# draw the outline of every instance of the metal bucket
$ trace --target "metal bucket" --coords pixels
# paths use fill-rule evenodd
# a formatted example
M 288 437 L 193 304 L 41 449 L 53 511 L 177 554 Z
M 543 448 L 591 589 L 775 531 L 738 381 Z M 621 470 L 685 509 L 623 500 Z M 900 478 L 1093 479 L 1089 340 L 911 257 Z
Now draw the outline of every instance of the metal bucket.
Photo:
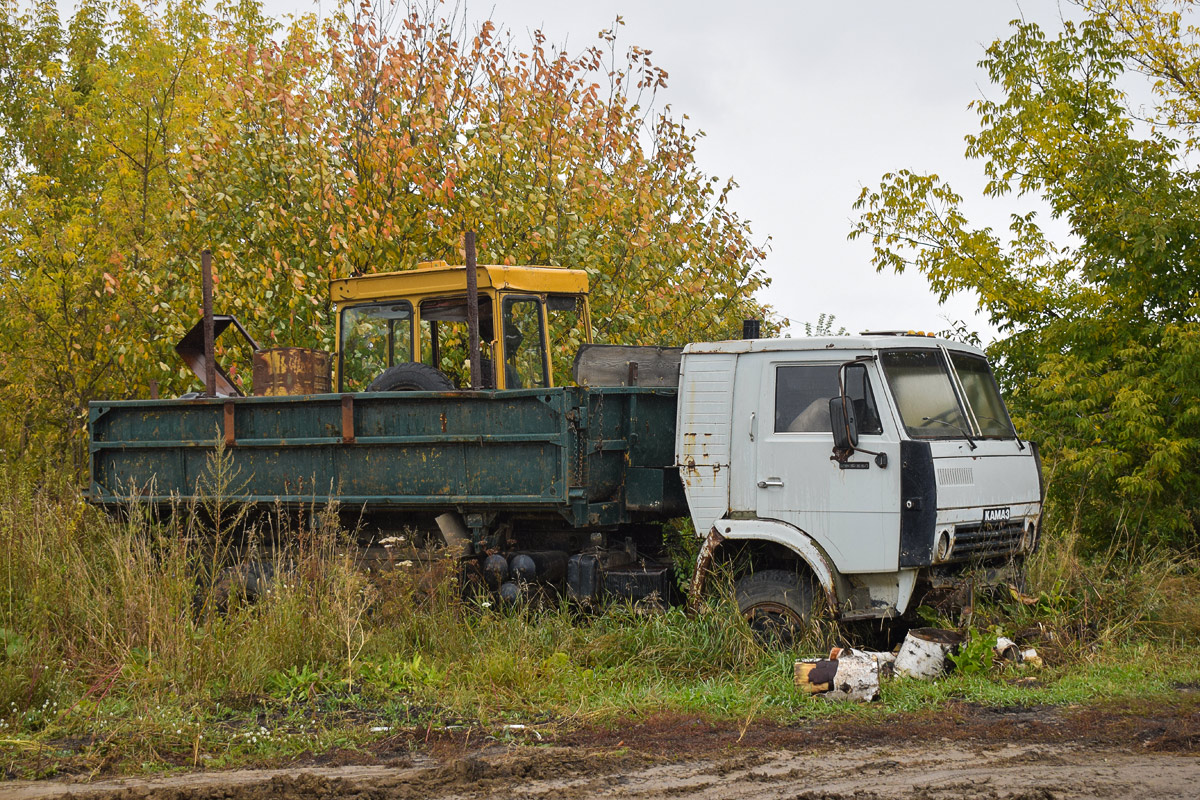
M 295 347 L 284 347 L 256 351 L 253 355 L 253 389 L 256 396 L 278 396 L 326 394 L 331 392 L 331 379 L 330 375 L 331 355 L 325 351 Z

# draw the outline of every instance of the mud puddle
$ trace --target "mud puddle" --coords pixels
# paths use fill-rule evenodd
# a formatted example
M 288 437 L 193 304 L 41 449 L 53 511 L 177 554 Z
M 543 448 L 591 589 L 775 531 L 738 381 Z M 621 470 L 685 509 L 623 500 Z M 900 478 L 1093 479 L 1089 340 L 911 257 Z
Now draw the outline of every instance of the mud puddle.
M 963 706 L 957 713 L 890 718 L 886 721 L 807 724 L 794 726 L 721 724 L 675 717 L 653 717 L 629 724 L 564 732 L 550 745 L 521 745 L 447 740 L 423 751 L 399 740 L 380 742 L 373 751 L 358 751 L 355 758 L 373 763 L 330 762 L 326 753 L 285 769 L 195 773 L 148 779 L 108 779 L 89 783 L 33 782 L 0 785 L 2 800 L 58 800 L 69 796 L 90 800 L 297 800 L 338 797 L 389 800 L 473 798 L 639 798 L 649 800 L 686 797 L 710 800 L 829 800 L 1003 798 L 1026 800 L 1123 797 L 1190 798 L 1200 797 L 1200 713 L 1181 707 L 1156 715 L 1053 709 L 990 709 Z
M 46 783 L 15 784 L 0 788 L 0 796 L 20 800 L 74 797 L 113 800 L 288 800 L 353 797 L 386 800 L 473 798 L 575 798 L 614 797 L 656 800 L 685 797 L 724 800 L 910 798 L 926 800 L 969 798 L 1004 798 L 1030 800 L 1151 796 L 1158 798 L 1195 797 L 1200 790 L 1200 760 L 1192 756 L 1166 753 L 1141 754 L 1078 746 L 1015 745 L 974 748 L 933 743 L 925 747 L 907 746 L 835 752 L 775 751 L 638 766 L 604 753 L 581 754 L 568 748 L 521 748 L 512 752 L 467 757 L 436 765 L 407 767 L 359 766 L 294 770 L 247 770 L 223 773 L 200 773 L 150 780 L 117 780 L 85 785 Z

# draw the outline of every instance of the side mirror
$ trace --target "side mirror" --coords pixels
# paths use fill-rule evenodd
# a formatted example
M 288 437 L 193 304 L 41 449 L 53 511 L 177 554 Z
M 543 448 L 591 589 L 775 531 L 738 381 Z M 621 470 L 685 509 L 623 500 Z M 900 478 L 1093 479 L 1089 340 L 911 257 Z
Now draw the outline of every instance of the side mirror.
M 849 451 L 858 447 L 858 427 L 852 400 L 844 396 L 831 398 L 829 402 L 830 419 L 834 442 L 834 449 L 838 451 Z

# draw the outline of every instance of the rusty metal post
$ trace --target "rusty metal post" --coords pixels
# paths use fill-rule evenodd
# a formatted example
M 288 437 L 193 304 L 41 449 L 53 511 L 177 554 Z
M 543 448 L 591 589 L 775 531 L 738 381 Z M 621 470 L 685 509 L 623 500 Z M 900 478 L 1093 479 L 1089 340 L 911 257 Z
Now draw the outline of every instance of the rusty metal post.
M 213 302 L 213 283 L 211 259 L 211 250 L 205 249 L 202 253 L 203 310 L 203 319 L 205 386 L 205 395 L 209 397 L 216 396 L 216 379 L 215 364 Z
M 476 389 L 481 388 L 482 382 L 481 356 L 480 349 L 478 293 L 476 253 L 475 231 L 466 231 L 465 236 L 465 251 L 467 286 L 467 313 L 471 382 L 471 388 Z

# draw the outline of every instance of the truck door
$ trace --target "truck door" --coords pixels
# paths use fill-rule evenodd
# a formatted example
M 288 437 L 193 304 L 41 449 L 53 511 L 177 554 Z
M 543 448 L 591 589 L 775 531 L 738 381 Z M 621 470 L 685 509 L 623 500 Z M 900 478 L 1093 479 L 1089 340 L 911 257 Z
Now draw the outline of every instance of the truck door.
M 833 443 L 828 407 L 830 399 L 838 394 L 838 370 L 844 354 L 837 354 L 837 360 L 798 362 L 779 361 L 768 364 L 763 374 L 756 455 L 757 517 L 787 522 L 806 532 L 828 551 L 842 572 L 883 572 L 895 570 L 898 564 L 899 503 L 899 437 L 890 414 L 881 414 L 875 397 L 883 396 L 873 363 L 856 364 L 846 369 L 847 392 L 858 412 L 861 449 L 886 453 L 887 467 L 879 468 L 872 455 L 856 452 L 843 464 L 831 459 Z

